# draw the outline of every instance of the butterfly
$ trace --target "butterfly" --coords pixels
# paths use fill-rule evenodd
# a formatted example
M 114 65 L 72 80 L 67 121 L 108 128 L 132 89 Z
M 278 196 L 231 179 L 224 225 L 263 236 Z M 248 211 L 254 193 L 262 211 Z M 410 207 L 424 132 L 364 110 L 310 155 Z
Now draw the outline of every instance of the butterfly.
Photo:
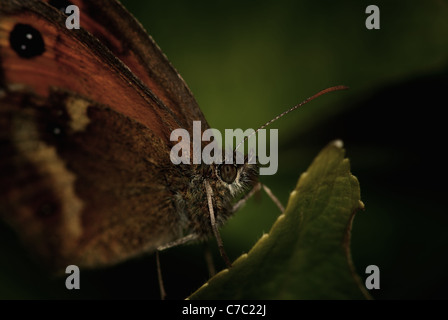
M 111 265 L 142 254 L 164 249 L 193 240 L 203 240 L 215 236 L 225 262 L 230 266 L 218 230 L 255 192 L 262 188 L 281 206 L 269 190 L 258 182 L 259 164 L 210 164 L 174 165 L 170 159 L 170 150 L 176 142 L 170 139 L 171 132 L 180 127 L 191 132 L 194 121 L 200 121 L 203 132 L 210 127 L 186 83 L 137 20 L 116 0 L 82 0 L 62 1 L 48 0 L 1 0 L 0 8 L 0 216 L 15 230 L 26 247 L 50 268 L 58 270 L 72 264 L 82 267 L 95 267 Z M 66 8 L 73 5 L 80 9 L 80 29 L 68 29 Z M 333 87 L 322 91 L 287 111 L 291 111 L 319 95 L 344 88 Z
M 191 92 L 181 77 L 142 26 L 116 1 L 19 1 L 7 0 L 0 3 L 0 123 L 1 180 L 0 214 L 17 232 L 24 243 L 47 264 L 57 269 L 70 264 L 91 267 L 114 264 L 145 252 L 150 252 L 180 239 L 206 239 L 232 214 L 234 195 L 230 190 L 237 185 L 240 193 L 256 185 L 257 165 L 173 165 L 170 160 L 170 133 L 177 128 L 191 129 L 193 121 L 200 121 L 203 130 L 210 128 Z M 64 10 L 69 4 L 79 7 L 82 23 L 80 29 L 67 29 Z M 214 212 L 214 221 L 210 221 L 210 209 Z

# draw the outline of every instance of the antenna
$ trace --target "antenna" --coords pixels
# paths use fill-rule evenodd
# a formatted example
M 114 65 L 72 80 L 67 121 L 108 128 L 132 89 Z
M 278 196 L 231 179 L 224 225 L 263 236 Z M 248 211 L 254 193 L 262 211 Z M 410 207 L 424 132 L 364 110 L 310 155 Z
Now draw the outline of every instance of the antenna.
M 320 96 L 333 91 L 336 91 L 349 89 L 349 87 L 343 85 L 340 85 L 336 86 L 330 87 L 320 91 L 312 96 L 306 99 L 300 103 L 294 106 L 280 114 L 263 125 L 249 135 L 244 138 L 237 146 L 234 151 L 235 151 L 246 141 L 252 136 L 254 135 L 260 130 L 268 126 L 282 117 L 287 114 L 297 109 L 310 101 L 315 99 Z

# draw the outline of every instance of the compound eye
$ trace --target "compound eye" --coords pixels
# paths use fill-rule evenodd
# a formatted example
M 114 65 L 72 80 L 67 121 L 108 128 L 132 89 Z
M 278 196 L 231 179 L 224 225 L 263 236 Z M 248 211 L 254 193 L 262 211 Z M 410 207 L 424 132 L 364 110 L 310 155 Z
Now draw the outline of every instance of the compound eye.
M 219 174 L 221 179 L 225 182 L 229 184 L 233 183 L 235 181 L 237 174 L 237 168 L 235 165 L 231 164 L 224 164 L 219 167 Z

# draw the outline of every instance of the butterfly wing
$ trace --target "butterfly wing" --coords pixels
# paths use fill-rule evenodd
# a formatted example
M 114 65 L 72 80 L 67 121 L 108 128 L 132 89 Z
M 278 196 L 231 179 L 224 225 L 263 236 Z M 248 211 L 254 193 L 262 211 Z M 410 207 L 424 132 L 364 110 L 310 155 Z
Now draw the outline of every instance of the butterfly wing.
M 190 90 L 184 81 L 151 37 L 137 20 L 117 1 L 103 0 L 92 1 L 78 0 L 64 1 L 44 0 L 59 10 L 65 11 L 66 5 L 73 4 L 79 7 L 82 18 L 82 28 L 88 31 L 98 39 L 136 75 L 176 116 L 182 123 L 183 128 L 190 129 L 193 120 L 201 121 L 204 125 L 208 124 Z
M 65 27 L 66 16 L 43 1 L 23 1 L 3 0 L 0 4 L 0 215 L 11 224 L 25 243 L 56 268 L 72 264 L 94 266 L 114 263 L 146 251 L 150 251 L 178 236 L 180 231 L 173 198 L 184 175 L 171 165 L 169 158 L 171 130 L 188 125 L 187 120 L 204 118 L 187 87 L 149 37 L 134 44 L 126 44 L 121 48 L 123 61 L 127 56 L 136 73 L 150 75 L 143 82 L 97 38 L 84 29 L 70 30 Z M 107 41 L 119 43 L 133 31 L 140 40 L 142 30 L 125 10 L 114 1 L 105 12 L 98 8 L 97 16 L 113 20 L 117 16 L 130 23 L 124 26 L 133 30 L 115 34 Z M 143 52 L 154 60 L 147 64 L 142 64 Z M 181 100 L 185 104 L 179 109 L 175 108 Z M 78 2 L 82 9 L 85 2 Z

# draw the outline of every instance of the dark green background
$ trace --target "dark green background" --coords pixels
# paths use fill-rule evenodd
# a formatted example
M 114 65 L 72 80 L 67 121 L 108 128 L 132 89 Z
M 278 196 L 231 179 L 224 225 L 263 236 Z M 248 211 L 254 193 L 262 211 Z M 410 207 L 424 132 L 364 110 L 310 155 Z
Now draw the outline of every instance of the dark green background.
M 324 96 L 270 126 L 279 129 L 279 169 L 277 175 L 260 177 L 285 204 L 298 178 L 321 148 L 336 137 L 343 140 L 352 165 L 352 171 L 360 181 L 361 195 L 367 209 L 355 217 L 352 241 L 353 259 L 359 273 L 365 279 L 365 267 L 373 263 L 381 269 L 381 289 L 369 292 L 377 299 L 415 299 L 447 298 L 448 277 L 447 272 L 448 219 L 445 203 L 445 116 L 443 112 L 448 106 L 446 92 L 448 85 L 448 1 L 336 1 L 191 1 L 122 1 L 142 23 L 181 74 L 193 92 L 211 126 L 221 130 L 228 128 L 256 128 L 286 109 L 326 87 L 341 84 L 348 85 L 350 90 Z M 94 297 L 159 298 L 154 256 L 144 257 L 110 269 L 82 273 L 81 282 L 82 290 L 70 292 L 65 289 L 64 280 L 49 280 L 39 271 L 30 271 L 30 264 L 11 232 L 2 226 L 1 232 L 0 297 L 11 298 L 89 298 Z M 232 260 L 247 251 L 263 233 L 268 232 L 279 211 L 263 193 L 237 213 L 222 230 L 223 240 Z M 208 279 L 201 244 L 171 249 L 160 256 L 169 298 L 184 298 Z M 380 7 L 381 30 L 367 30 L 365 26 L 365 9 L 370 3 Z M 216 265 L 221 269 L 224 265 L 214 247 Z

